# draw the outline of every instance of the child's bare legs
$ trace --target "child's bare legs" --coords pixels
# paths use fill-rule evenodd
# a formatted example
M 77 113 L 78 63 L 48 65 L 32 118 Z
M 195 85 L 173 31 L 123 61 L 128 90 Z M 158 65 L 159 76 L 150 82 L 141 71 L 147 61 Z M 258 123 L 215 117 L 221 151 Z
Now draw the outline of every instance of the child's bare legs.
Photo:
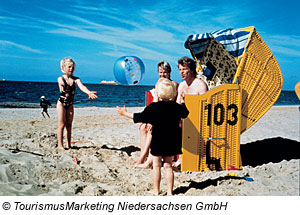
M 67 148 L 71 148 L 71 141 L 72 127 L 72 123 L 74 116 L 74 108 L 72 104 L 67 110 L 66 113 L 66 132 L 67 144 Z
M 173 195 L 174 176 L 173 170 L 172 167 L 172 156 L 165 156 L 167 157 L 163 157 L 164 161 L 164 164 L 163 165 L 165 170 L 167 185 L 167 195 Z
M 45 112 L 48 117 L 50 118 L 50 114 L 49 116 L 48 112 Z
M 152 173 L 153 181 L 153 190 L 150 192 L 155 195 L 159 195 L 160 189 L 161 174 L 162 158 L 161 156 L 156 156 L 152 155 L 153 161 L 153 169 Z
M 41 111 L 41 113 L 43 117 L 44 118 L 45 118 L 44 113 L 44 111 Z
M 63 143 L 63 133 L 66 122 L 66 111 L 61 102 L 58 101 L 57 104 L 57 109 L 58 125 L 57 133 L 58 143 L 58 148 L 64 150 Z
M 65 109 L 63 105 L 59 100 L 57 103 L 57 108 L 58 126 L 57 132 L 58 144 L 58 148 L 64 150 L 63 141 L 63 134 L 65 126 L 66 128 L 67 133 L 66 131 L 67 146 L 70 148 L 71 144 L 71 133 L 73 117 L 73 106 L 68 108 L 68 110 Z

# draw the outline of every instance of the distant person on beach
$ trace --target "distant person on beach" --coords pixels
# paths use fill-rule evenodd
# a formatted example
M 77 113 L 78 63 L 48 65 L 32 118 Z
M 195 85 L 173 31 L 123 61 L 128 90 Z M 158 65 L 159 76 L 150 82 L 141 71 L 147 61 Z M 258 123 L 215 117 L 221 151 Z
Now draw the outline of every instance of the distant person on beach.
M 152 137 L 152 125 L 148 123 L 141 123 L 140 128 L 139 126 L 140 132 L 140 140 L 141 154 L 139 158 L 135 161 L 135 165 L 134 166 L 138 168 L 150 168 L 152 165 L 152 161 L 151 154 L 149 154 L 150 145 Z M 163 60 L 158 63 L 157 67 L 159 78 L 166 78 L 172 81 L 177 91 L 178 86 L 177 82 L 171 80 L 171 67 L 169 63 Z M 150 90 L 150 91 L 153 98 L 152 102 L 156 102 L 159 100 L 158 99 L 155 93 L 155 89 Z
M 48 113 L 48 106 L 51 107 L 52 107 L 51 103 L 47 100 L 46 101 L 45 96 L 41 96 L 40 106 L 42 109 L 41 113 L 43 117 L 44 118 L 45 118 L 44 113 L 50 118 L 50 115 Z
M 127 112 L 125 104 L 123 108 L 117 107 L 116 111 L 121 115 L 132 119 L 136 123 L 140 122 L 152 124 L 152 137 L 150 147 L 150 151 L 153 161 L 153 190 L 150 192 L 155 195 L 159 195 L 160 190 L 161 170 L 162 164 L 164 168 L 167 182 L 167 195 L 173 195 L 174 175 L 172 167 L 172 156 L 182 153 L 181 148 L 182 146 L 180 137 L 181 130 L 179 126 L 180 119 L 188 117 L 189 112 L 184 104 L 179 104 L 175 102 L 175 99 L 177 92 L 175 85 L 168 79 L 164 78 L 160 78 L 156 84 L 155 89 L 155 93 L 158 99 L 158 102 L 154 102 L 149 105 L 140 113 L 133 113 Z
M 205 82 L 201 79 L 196 78 L 196 73 L 197 75 L 196 68 L 196 62 L 192 59 L 188 57 L 183 57 L 179 59 L 178 58 L 178 63 L 177 65 L 181 76 L 183 80 L 179 85 L 178 88 L 177 103 L 180 104 L 184 103 L 184 96 L 187 95 L 199 95 L 203 94 L 208 91 L 208 87 Z M 173 165 L 173 167 L 178 168 L 181 164 L 181 156 L 179 156 L 179 158 Z
M 75 69 L 75 62 L 70 58 L 63 58 L 60 63 L 61 71 L 65 74 L 58 78 L 58 84 L 60 92 L 60 96 L 57 102 L 57 106 L 58 128 L 57 132 L 58 142 L 58 149 L 65 150 L 63 143 L 63 137 L 64 127 L 66 130 L 67 148 L 71 148 L 71 139 L 72 123 L 74 115 L 74 107 L 73 105 L 76 86 L 78 86 L 80 90 L 88 95 L 89 99 L 97 99 L 96 91 L 90 91 L 87 87 L 82 84 L 81 80 L 77 77 L 73 76 Z

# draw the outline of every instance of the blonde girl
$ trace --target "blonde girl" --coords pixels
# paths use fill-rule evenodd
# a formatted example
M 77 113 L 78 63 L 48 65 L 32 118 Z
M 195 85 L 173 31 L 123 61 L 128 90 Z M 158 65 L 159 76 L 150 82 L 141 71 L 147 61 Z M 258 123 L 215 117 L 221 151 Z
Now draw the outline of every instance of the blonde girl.
M 82 84 L 81 80 L 77 77 L 73 76 L 75 69 L 75 62 L 70 58 L 63 58 L 60 63 L 61 71 L 65 74 L 57 78 L 60 92 L 60 96 L 57 102 L 57 107 L 58 127 L 57 131 L 58 143 L 58 148 L 65 151 L 65 147 L 63 145 L 63 135 L 65 127 L 66 131 L 67 148 L 71 148 L 71 143 L 72 123 L 74 115 L 74 106 L 73 106 L 75 91 L 76 87 L 78 86 L 80 90 L 88 95 L 90 99 L 97 99 L 96 91 L 90 91 L 87 87 Z

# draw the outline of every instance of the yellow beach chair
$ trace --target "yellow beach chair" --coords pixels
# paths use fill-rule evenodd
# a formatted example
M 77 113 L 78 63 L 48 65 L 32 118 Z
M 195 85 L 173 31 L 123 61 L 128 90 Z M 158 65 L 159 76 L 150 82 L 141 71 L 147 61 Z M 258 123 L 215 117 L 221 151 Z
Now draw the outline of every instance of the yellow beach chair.
M 242 56 L 233 82 L 238 81 L 243 90 L 242 101 L 242 117 L 241 134 L 248 129 L 254 124 L 274 105 L 280 94 L 283 82 L 282 74 L 279 66 L 274 56 L 253 26 L 244 30 L 250 30 L 251 33 L 245 48 L 246 48 Z
M 181 167 L 181 171 L 202 171 L 207 169 L 216 170 L 228 170 L 231 166 L 238 169 L 241 165 L 240 160 L 240 140 L 241 110 L 242 92 L 240 87 L 236 84 L 225 84 L 211 90 L 203 95 L 185 95 L 185 103 L 190 112 L 188 118 L 183 121 L 183 151 Z
M 228 153 L 225 149 L 218 152 L 214 148 L 213 144 L 219 145 L 222 140 L 218 141 L 210 141 L 210 151 L 208 152 L 207 138 L 226 138 L 224 144 L 233 148 L 239 148 L 239 138 L 235 135 L 240 135 L 258 121 L 269 109 L 275 103 L 279 96 L 281 91 L 283 82 L 280 68 L 274 56 L 253 26 L 240 29 L 229 29 L 203 34 L 190 35 L 185 43 L 185 47 L 187 47 L 198 64 L 199 77 L 207 76 L 205 80 L 213 91 L 200 96 L 186 96 L 186 103 L 190 112 L 188 119 L 184 120 L 183 135 L 183 150 L 182 171 L 200 171 L 208 168 L 214 169 L 211 164 L 213 159 L 219 159 L 220 169 L 228 169 L 228 165 L 236 167 L 241 165 L 241 161 L 236 160 L 239 155 L 239 150 L 233 150 L 238 154 L 231 155 L 234 159 L 224 156 Z M 241 103 L 236 103 L 240 114 L 238 130 L 234 129 L 237 134 L 229 134 L 235 137 L 238 143 L 228 142 L 230 138 L 227 132 L 228 126 L 219 126 L 218 129 L 213 129 L 205 124 L 199 124 L 199 129 L 191 129 L 198 132 L 199 137 L 187 133 L 195 124 L 197 117 L 201 116 L 201 120 L 208 120 L 207 117 L 212 117 L 203 113 L 204 109 L 196 103 L 203 100 L 211 101 L 207 104 L 216 104 L 217 95 L 223 94 L 224 88 L 229 87 L 228 81 L 239 85 L 239 93 L 234 94 L 233 99 L 237 101 L 241 98 Z M 231 55 L 230 58 L 208 59 L 214 55 L 226 56 Z M 217 101 L 217 103 L 225 107 L 230 101 L 225 100 Z M 216 42 L 224 46 L 216 45 L 217 49 L 212 49 L 210 44 Z M 231 68 L 220 67 L 220 62 L 229 66 Z M 199 162 L 196 166 L 195 160 L 198 155 Z M 208 52 L 214 52 L 214 54 L 207 55 Z M 235 67 L 232 59 L 235 59 Z M 203 131 L 209 131 L 209 135 Z M 195 144 L 198 147 L 190 147 Z M 218 155 L 214 155 L 214 153 L 222 153 Z M 236 70 L 234 76 L 231 74 Z
M 223 73 L 228 80 L 232 80 L 232 84 L 238 82 L 243 89 L 242 108 L 242 118 L 241 134 L 249 128 L 261 118 L 277 100 L 281 91 L 283 82 L 281 70 L 274 56 L 254 27 L 252 26 L 247 28 L 235 29 L 229 29 L 203 34 L 190 35 L 185 43 L 185 47 L 190 50 L 198 65 L 198 71 L 202 71 L 203 64 L 205 67 L 207 63 L 205 54 L 208 47 L 207 40 L 213 38 L 223 45 L 223 53 L 220 55 L 226 55 L 227 52 L 234 57 L 236 61 L 237 67 L 233 80 L 231 79 L 232 72 L 229 73 L 226 68 L 219 72 Z M 232 59 L 224 59 L 222 64 L 228 64 L 234 69 L 232 62 Z M 217 82 L 219 76 L 215 76 L 213 81 Z M 214 51 L 221 53 L 220 48 Z M 219 66 L 215 63 L 215 67 Z
M 295 86 L 295 92 L 297 96 L 299 99 L 300 101 L 300 80 Z

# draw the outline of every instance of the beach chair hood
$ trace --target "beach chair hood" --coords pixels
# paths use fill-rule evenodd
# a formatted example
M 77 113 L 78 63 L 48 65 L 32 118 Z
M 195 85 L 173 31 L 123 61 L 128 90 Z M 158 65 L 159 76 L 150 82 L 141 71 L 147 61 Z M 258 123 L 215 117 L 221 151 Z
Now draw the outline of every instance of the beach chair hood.
M 237 58 L 241 57 L 243 54 L 250 38 L 251 33 L 253 32 L 254 28 L 253 26 L 250 27 L 238 29 L 232 29 L 232 28 L 201 34 L 195 34 L 188 36 L 188 37 L 184 45 L 184 46 L 192 52 L 192 55 L 197 55 L 202 54 L 205 50 L 206 45 L 209 38 L 214 38 L 223 45 L 226 50 L 233 56 Z
M 191 54 L 198 64 L 197 71 L 201 70 L 203 73 L 198 72 L 198 76 L 207 76 L 207 83 L 211 84 L 212 88 L 223 84 L 232 83 L 236 83 L 240 85 L 243 92 L 242 105 L 242 117 L 241 134 L 259 120 L 277 100 L 281 92 L 283 80 L 280 68 L 273 54 L 256 30 L 253 26 L 244 28 L 220 30 L 208 33 L 190 35 L 185 42 L 185 47 L 190 50 Z M 236 71 L 230 71 L 222 65 L 231 65 L 227 68 L 234 68 L 232 61 L 226 52 L 236 61 Z M 210 78 L 205 73 L 206 66 L 209 70 L 208 75 L 211 70 L 216 70 L 215 74 Z M 211 59 L 212 53 L 217 56 L 222 56 Z M 220 45 L 211 46 L 212 41 Z M 225 82 L 221 79 L 225 76 Z M 226 79 L 231 79 L 229 83 Z M 222 69 L 220 65 L 224 67 Z M 215 50 L 217 48 L 220 50 Z

